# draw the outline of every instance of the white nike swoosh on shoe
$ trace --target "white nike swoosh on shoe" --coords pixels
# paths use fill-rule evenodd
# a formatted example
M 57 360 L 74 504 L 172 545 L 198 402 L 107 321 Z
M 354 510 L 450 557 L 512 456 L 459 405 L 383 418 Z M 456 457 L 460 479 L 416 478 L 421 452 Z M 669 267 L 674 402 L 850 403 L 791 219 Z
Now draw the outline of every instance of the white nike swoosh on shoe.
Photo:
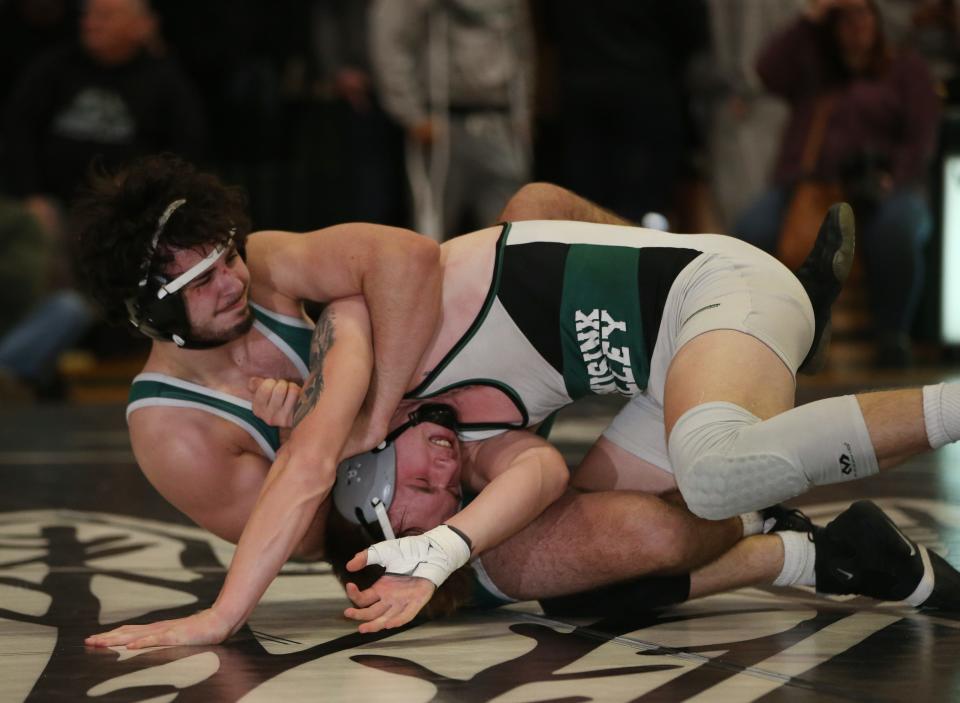
M 898 535 L 908 546 L 910 551 L 908 556 L 912 557 L 916 555 L 917 553 L 916 547 L 913 542 L 906 537 L 892 521 L 890 521 L 890 524 Z
M 919 549 L 924 569 L 923 575 L 913 593 L 908 596 L 903 602 L 914 607 L 920 607 L 923 603 L 927 601 L 932 594 L 936 586 L 935 581 L 935 577 L 928 550 L 921 546 Z
M 846 580 L 852 580 L 854 576 L 853 574 L 837 567 L 835 571 L 842 575 Z

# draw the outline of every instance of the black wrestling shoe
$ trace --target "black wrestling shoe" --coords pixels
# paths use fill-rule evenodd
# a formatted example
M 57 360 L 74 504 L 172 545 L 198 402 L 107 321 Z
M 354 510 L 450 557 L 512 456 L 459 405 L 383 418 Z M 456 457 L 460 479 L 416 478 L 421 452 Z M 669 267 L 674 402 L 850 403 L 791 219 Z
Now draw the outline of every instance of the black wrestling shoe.
M 826 361 L 831 335 L 831 308 L 850 272 L 854 260 L 855 230 L 853 210 L 848 203 L 835 203 L 828 211 L 822 223 L 812 250 L 795 274 L 803 286 L 811 302 L 815 318 L 815 331 L 812 345 L 799 370 L 802 374 L 813 374 L 822 369 Z
M 927 555 L 935 556 L 908 538 L 874 502 L 863 500 L 855 503 L 821 530 L 814 530 L 813 539 L 816 546 L 815 574 L 817 591 L 822 593 L 865 595 L 879 600 L 902 601 L 909 598 L 914 605 L 919 605 L 917 598 L 927 601 L 932 594 L 924 592 L 924 581 L 935 591 L 933 570 Z M 945 576 L 943 584 L 944 602 L 960 602 L 960 600 L 951 601 L 949 580 Z
M 763 534 L 776 532 L 791 531 L 809 533 L 818 528 L 800 509 L 790 508 L 777 504 L 760 511 L 763 522 Z

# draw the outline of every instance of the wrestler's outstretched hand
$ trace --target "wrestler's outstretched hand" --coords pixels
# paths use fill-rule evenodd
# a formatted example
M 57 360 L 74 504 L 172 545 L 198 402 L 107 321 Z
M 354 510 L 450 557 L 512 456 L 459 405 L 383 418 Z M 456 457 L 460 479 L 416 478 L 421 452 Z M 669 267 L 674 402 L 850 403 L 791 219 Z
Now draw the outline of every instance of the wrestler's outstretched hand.
M 125 646 L 129 649 L 139 649 L 149 647 L 175 645 L 200 645 L 217 644 L 228 638 L 232 633 L 234 628 L 219 614 L 212 609 L 206 609 L 188 617 L 141 625 L 125 625 L 105 633 L 90 636 L 85 639 L 85 645 L 96 647 Z
M 348 583 L 346 588 L 347 596 L 357 607 L 347 608 L 344 612 L 345 617 L 362 622 L 358 629 L 362 634 L 399 627 L 411 621 L 429 601 L 436 589 L 432 582 L 424 578 L 389 574 L 385 574 L 369 588 L 362 591 L 353 583 Z M 367 552 L 363 551 L 357 554 L 346 566 L 349 571 L 359 571 L 367 565 Z

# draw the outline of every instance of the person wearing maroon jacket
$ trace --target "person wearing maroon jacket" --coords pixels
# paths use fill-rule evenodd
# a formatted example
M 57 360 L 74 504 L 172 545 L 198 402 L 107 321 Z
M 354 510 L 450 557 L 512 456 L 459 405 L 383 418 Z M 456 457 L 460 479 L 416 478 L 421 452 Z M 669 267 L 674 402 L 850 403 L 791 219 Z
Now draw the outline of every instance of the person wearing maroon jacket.
M 773 185 L 740 215 L 734 234 L 767 251 L 774 251 L 795 183 L 805 176 L 841 184 L 858 217 L 858 234 L 878 339 L 878 364 L 902 367 L 910 363 L 909 332 L 923 283 L 923 249 L 932 227 L 932 217 L 922 189 L 935 148 L 940 108 L 932 76 L 922 57 L 912 51 L 892 49 L 884 38 L 881 18 L 875 0 L 812 0 L 800 17 L 772 37 L 758 58 L 757 69 L 766 89 L 788 101 L 791 111 L 773 173 Z M 824 124 L 813 172 L 803 173 L 804 152 L 808 147 L 818 111 Z

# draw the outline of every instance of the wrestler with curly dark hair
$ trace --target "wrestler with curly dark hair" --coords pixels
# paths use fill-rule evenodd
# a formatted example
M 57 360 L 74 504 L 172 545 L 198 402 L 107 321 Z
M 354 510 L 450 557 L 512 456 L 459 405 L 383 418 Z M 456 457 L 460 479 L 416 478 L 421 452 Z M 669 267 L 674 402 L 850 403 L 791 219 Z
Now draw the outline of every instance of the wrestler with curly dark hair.
M 172 263 L 172 249 L 197 249 L 210 245 L 225 245 L 231 240 L 241 250 L 250 229 L 245 196 L 241 189 L 223 184 L 215 175 L 198 171 L 193 165 L 174 155 L 165 154 L 144 158 L 133 168 L 116 174 L 96 169 L 74 203 L 73 216 L 77 231 L 79 262 L 90 292 L 111 320 L 116 322 L 126 320 L 127 311 L 124 301 L 137 293 L 145 251 L 149 250 L 161 215 L 168 204 L 184 198 L 191 207 L 179 208 L 166 221 L 163 231 L 163 247 L 157 250 L 150 264 L 153 274 Z
M 263 231 L 250 234 L 243 193 L 174 156 L 162 155 L 140 159 L 118 173 L 95 172 L 75 206 L 80 256 L 88 286 L 112 320 L 126 318 L 153 342 L 145 366 L 132 385 L 127 415 L 133 451 L 144 474 L 165 498 L 200 525 L 227 540 L 238 542 L 256 503 L 258 510 L 250 522 L 252 546 L 241 550 L 273 574 L 291 554 L 316 555 L 322 551 L 323 504 L 341 457 L 379 444 L 436 324 L 440 298 L 439 246 L 409 230 L 364 223 L 345 224 L 306 233 Z M 331 349 L 332 338 L 314 334 L 314 324 L 304 315 L 303 301 L 333 301 L 370 311 L 364 332 L 377 340 L 363 358 Z M 298 414 L 299 424 L 281 448 L 278 430 L 252 414 L 252 378 L 277 378 L 278 394 L 306 381 L 308 364 L 314 367 L 312 404 Z M 190 621 L 217 642 L 243 623 L 247 602 L 256 602 L 271 578 L 229 579 L 216 611 L 205 611 Z M 294 541 L 279 536 L 292 523 L 302 536 Z M 336 331 L 345 340 L 356 332 L 348 323 Z M 284 406 L 289 409 L 297 396 L 291 392 Z

